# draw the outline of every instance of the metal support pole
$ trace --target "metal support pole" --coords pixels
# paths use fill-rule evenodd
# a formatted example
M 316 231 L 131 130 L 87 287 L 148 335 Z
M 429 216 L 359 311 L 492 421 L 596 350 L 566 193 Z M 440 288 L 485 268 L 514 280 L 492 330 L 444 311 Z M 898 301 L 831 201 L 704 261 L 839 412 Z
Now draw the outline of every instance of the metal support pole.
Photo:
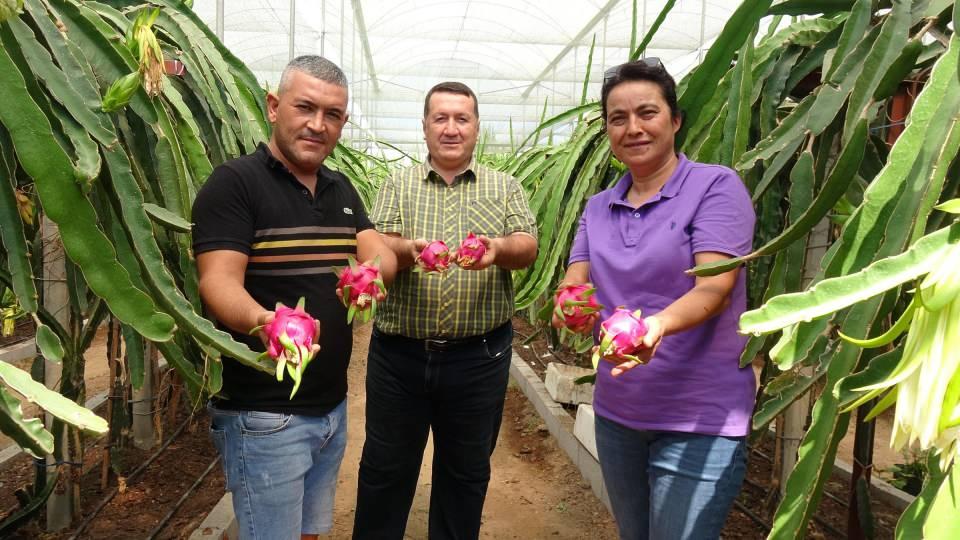
M 54 418 L 50 413 L 45 413 L 45 427 L 56 437 L 54 454 L 46 457 L 48 483 L 56 478 L 57 484 L 47 502 L 46 526 L 48 531 L 60 531 L 70 526 L 72 520 L 73 494 L 71 483 L 72 475 L 68 465 L 59 465 L 57 461 L 72 462 L 67 426 L 59 422 L 61 429 L 54 429 Z M 58 321 L 65 328 L 69 328 L 69 298 L 64 249 L 57 224 L 43 215 L 41 223 L 43 270 L 43 305 Z M 63 363 L 44 359 L 44 382 L 46 387 L 59 392 L 63 373 Z M 58 476 L 54 476 L 58 469 L 63 472 Z
M 705 24 L 707 4 L 706 0 L 702 0 L 701 5 L 701 11 L 700 32 L 698 52 L 698 64 L 702 63 L 703 55 L 703 51 L 705 36 Z
M 290 0 L 289 32 L 289 38 L 288 61 L 292 60 L 295 56 L 295 37 L 296 15 L 296 0 Z
M 156 347 L 152 342 L 147 342 L 145 349 L 142 353 L 144 357 L 144 378 L 140 388 L 132 388 L 132 395 L 133 399 L 132 410 L 133 417 L 132 422 L 134 446 L 144 450 L 153 448 L 157 443 L 154 430 L 154 411 L 155 407 L 154 382 L 156 359 Z
M 326 0 L 322 0 L 321 5 L 321 26 L 320 49 L 320 56 L 325 57 L 325 47 L 326 25 Z
M 215 34 L 221 42 L 223 42 L 224 34 L 224 0 L 216 0 Z

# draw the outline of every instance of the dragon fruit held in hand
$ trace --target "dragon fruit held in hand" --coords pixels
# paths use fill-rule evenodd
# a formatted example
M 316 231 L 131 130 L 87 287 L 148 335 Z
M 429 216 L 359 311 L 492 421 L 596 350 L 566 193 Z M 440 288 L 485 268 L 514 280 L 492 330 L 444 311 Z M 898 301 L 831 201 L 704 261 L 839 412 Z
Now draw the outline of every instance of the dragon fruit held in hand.
M 604 308 L 597 302 L 594 294 L 596 290 L 590 283 L 578 285 L 568 285 L 557 290 L 554 296 L 554 313 L 558 319 L 563 321 L 565 329 L 578 333 L 587 333 L 592 329 L 590 323 L 593 315 Z
M 486 252 L 486 246 L 473 232 L 469 232 L 467 236 L 462 242 L 456 253 L 456 261 L 459 266 L 463 268 L 469 268 L 482 259 Z
M 358 264 L 352 256 L 348 258 L 349 266 L 340 271 L 340 276 L 337 286 L 343 305 L 348 308 L 347 321 L 351 324 L 355 316 L 359 312 L 364 323 L 368 322 L 376 313 L 377 303 L 386 299 L 386 291 L 379 268 L 379 256 L 371 263 Z
M 295 308 L 290 308 L 279 302 L 276 307 L 273 320 L 266 324 L 255 328 L 249 333 L 253 334 L 262 331 L 267 338 L 267 350 L 260 357 L 270 357 L 277 361 L 276 377 L 278 381 L 283 381 L 284 366 L 295 383 L 289 397 L 292 399 L 299 387 L 303 372 L 314 356 L 312 346 L 318 337 L 316 320 L 304 311 L 305 300 L 302 296 Z
M 600 357 L 615 358 L 623 362 L 630 361 L 641 362 L 636 356 L 636 352 L 643 348 L 643 339 L 648 330 L 641 316 L 641 310 L 631 311 L 621 307 L 616 309 L 612 315 L 601 323 L 600 338 L 600 343 L 593 356 L 593 366 L 597 366 Z
M 434 272 L 441 273 L 447 270 L 450 265 L 450 251 L 446 244 L 440 240 L 436 240 L 427 244 L 416 259 L 417 267 L 414 269 L 424 272 Z

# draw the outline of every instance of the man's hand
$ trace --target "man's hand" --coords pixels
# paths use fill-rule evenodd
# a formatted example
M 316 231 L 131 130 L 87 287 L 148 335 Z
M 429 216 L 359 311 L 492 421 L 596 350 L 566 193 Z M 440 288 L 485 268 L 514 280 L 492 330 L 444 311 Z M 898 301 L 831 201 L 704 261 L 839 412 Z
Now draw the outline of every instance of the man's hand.
M 258 328 L 257 334 L 264 345 L 265 350 L 269 349 L 269 338 L 265 332 L 264 327 L 275 319 L 275 311 L 263 311 L 256 318 L 258 325 L 255 327 Z M 315 355 L 320 349 L 319 341 L 320 339 L 322 326 L 320 321 L 315 319 L 316 329 L 316 340 L 311 346 L 311 355 Z
M 422 252 L 429 243 L 426 239 L 418 238 L 416 239 L 410 240 L 406 243 L 409 245 L 409 252 L 414 263 L 413 267 L 419 267 L 422 271 L 427 268 L 420 262 L 419 258 Z
M 467 268 L 461 267 L 465 270 L 473 271 L 485 269 L 493 265 L 499 250 L 501 239 L 496 237 L 492 239 L 484 235 L 478 235 L 477 238 L 485 247 L 485 252 L 481 259 L 475 262 Z
M 426 239 L 418 238 L 409 241 L 409 245 L 410 253 L 412 259 L 416 264 L 417 259 L 420 255 L 423 250 L 429 243 Z

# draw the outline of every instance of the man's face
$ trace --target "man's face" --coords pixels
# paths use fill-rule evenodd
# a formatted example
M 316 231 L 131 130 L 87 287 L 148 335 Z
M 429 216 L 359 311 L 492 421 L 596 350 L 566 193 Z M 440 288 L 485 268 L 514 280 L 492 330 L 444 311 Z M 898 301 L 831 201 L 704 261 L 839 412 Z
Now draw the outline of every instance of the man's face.
M 273 124 L 272 141 L 283 156 L 278 156 L 294 174 L 315 174 L 326 157 L 330 154 L 337 143 L 348 117 L 347 109 L 348 93 L 344 87 L 315 78 L 301 71 L 292 71 L 287 85 L 278 96 L 272 93 L 267 95 L 267 109 L 269 121 Z
M 476 144 L 479 130 L 479 121 L 474 112 L 475 103 L 470 96 L 446 92 L 437 92 L 431 95 L 427 114 L 423 121 L 425 139 L 433 165 L 439 169 L 454 170 L 465 168 L 470 161 Z

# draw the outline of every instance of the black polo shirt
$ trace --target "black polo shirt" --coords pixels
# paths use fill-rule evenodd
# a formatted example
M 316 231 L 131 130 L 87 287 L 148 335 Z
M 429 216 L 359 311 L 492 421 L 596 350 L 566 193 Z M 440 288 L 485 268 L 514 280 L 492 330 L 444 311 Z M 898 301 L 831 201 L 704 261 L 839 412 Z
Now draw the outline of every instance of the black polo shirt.
M 254 153 L 227 162 L 217 167 L 200 190 L 193 204 L 193 249 L 195 254 L 217 250 L 232 250 L 247 254 L 249 258 L 245 274 L 245 288 L 257 302 L 271 310 L 279 302 L 293 308 L 301 295 L 306 299 L 306 311 L 321 322 L 320 351 L 303 374 L 301 385 L 293 400 L 288 399 L 293 385 L 288 373 L 280 383 L 274 376 L 243 365 L 229 357 L 223 360 L 223 398 L 217 398 L 217 406 L 230 409 L 267 411 L 311 415 L 325 415 L 346 397 L 347 385 L 346 372 L 352 350 L 352 332 L 346 321 L 346 310 L 335 295 L 336 277 L 333 268 L 346 266 L 348 255 L 356 256 L 356 233 L 373 227 L 353 186 L 343 175 L 323 166 L 319 172 L 314 197 L 262 143 Z M 257 337 L 237 333 L 218 325 L 255 351 L 263 351 L 264 347 Z

